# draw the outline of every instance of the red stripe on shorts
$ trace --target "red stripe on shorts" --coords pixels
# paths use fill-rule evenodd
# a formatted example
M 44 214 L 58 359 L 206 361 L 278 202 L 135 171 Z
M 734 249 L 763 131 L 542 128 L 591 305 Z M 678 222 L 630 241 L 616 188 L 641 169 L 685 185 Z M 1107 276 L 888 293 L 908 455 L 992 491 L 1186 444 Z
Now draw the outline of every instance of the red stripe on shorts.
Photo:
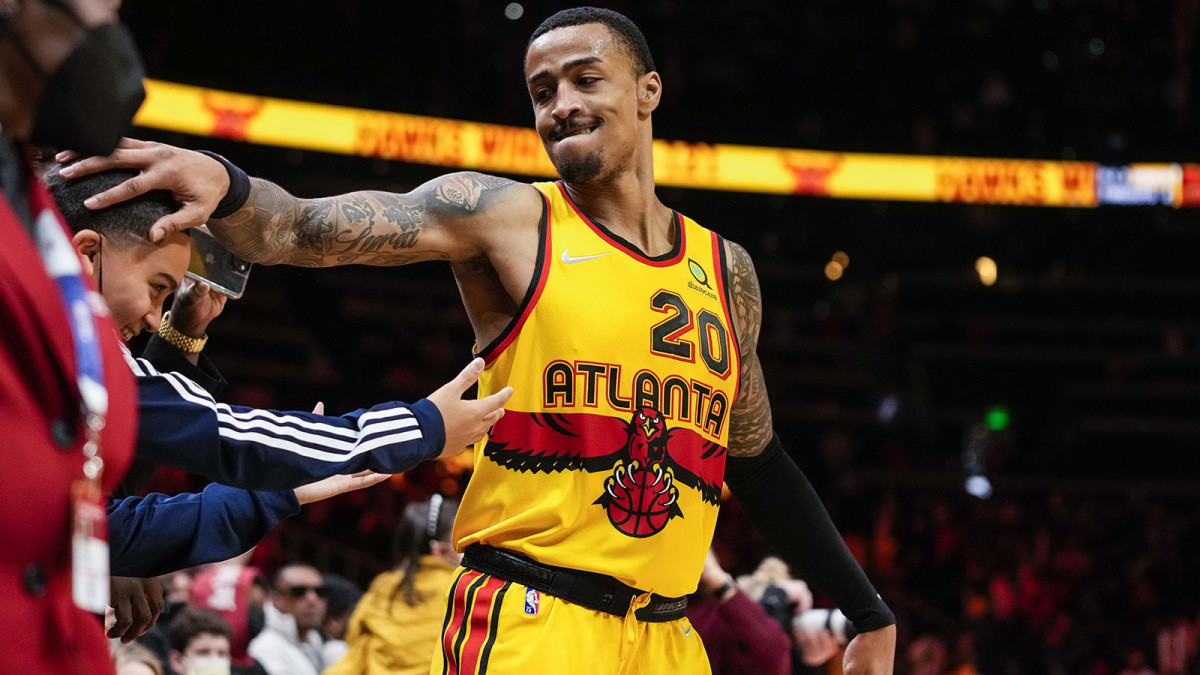
M 491 577 L 477 593 L 470 617 L 470 633 L 466 643 L 463 647 L 460 665 L 460 675 L 475 675 L 482 647 L 488 637 L 490 618 L 493 611 L 499 611 L 499 607 L 493 607 L 493 601 L 497 592 L 506 582 L 502 579 Z
M 456 672 L 457 664 L 453 663 L 454 647 L 454 638 L 462 625 L 465 614 L 465 598 L 468 587 L 483 574 L 473 570 L 469 570 L 459 578 L 451 600 L 452 608 L 450 621 L 442 637 L 444 673 L 447 665 L 445 661 L 450 660 L 449 667 L 450 672 Z

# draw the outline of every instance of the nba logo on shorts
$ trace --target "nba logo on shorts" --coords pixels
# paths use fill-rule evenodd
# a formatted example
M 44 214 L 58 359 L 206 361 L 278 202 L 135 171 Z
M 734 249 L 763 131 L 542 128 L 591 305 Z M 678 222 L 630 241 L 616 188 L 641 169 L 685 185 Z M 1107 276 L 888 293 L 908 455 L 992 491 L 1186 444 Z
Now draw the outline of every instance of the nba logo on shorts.
M 526 589 L 524 611 L 528 615 L 535 616 L 538 614 L 540 603 L 540 592 L 534 589 Z

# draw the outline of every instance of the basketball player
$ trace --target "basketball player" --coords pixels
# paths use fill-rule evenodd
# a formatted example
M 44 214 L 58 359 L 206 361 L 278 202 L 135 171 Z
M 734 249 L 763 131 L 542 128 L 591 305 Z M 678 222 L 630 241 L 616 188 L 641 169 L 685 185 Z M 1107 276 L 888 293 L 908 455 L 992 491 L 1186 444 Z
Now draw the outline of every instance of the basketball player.
M 206 156 L 161 145 L 128 140 L 113 157 L 84 160 L 74 171 L 121 166 L 143 168 L 142 176 L 98 196 L 96 208 L 156 186 L 173 190 L 186 208 L 155 226 L 162 234 L 196 224 L 186 214 L 215 212 L 211 230 L 237 254 L 259 263 L 322 266 L 345 264 L 397 265 L 426 260 L 449 260 L 486 364 L 480 396 L 511 384 L 517 389 L 505 416 L 477 447 L 474 475 L 462 501 L 453 537 L 466 556 L 449 594 L 436 673 L 627 673 L 708 672 L 703 646 L 683 615 L 686 594 L 695 589 L 713 532 L 723 479 L 751 519 L 801 576 L 836 602 L 860 631 L 844 655 L 846 673 L 890 675 L 894 656 L 895 620 L 843 543 L 815 492 L 772 432 L 771 411 L 756 351 L 762 302 L 753 265 L 745 250 L 660 203 L 654 191 L 651 119 L 663 89 L 641 32 L 625 16 L 606 10 L 579 8 L 556 13 L 533 32 L 524 67 L 539 135 L 562 181 L 528 184 L 471 172 L 446 175 L 403 195 L 368 191 L 305 201 Z

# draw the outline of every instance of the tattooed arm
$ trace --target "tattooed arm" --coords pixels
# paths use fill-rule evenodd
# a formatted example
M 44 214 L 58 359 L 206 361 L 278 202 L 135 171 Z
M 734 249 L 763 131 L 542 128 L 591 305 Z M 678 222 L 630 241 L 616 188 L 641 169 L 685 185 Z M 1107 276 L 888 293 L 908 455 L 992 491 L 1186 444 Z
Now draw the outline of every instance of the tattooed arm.
M 748 253 L 738 244 L 725 240 L 724 245 L 729 266 L 727 277 L 730 281 L 733 320 L 738 342 L 741 359 L 739 394 L 732 407 L 728 451 L 731 457 L 759 455 L 773 435 L 771 410 L 761 366 L 757 353 L 757 345 L 761 327 L 762 307 L 760 288 L 755 269 Z
M 426 260 L 462 260 L 479 254 L 492 225 L 515 222 L 537 223 L 542 206 L 535 189 L 526 184 L 474 172 L 462 172 L 439 177 L 406 194 L 366 191 L 315 199 L 298 199 L 270 181 L 252 178 L 250 198 L 241 209 L 225 219 L 209 221 L 210 228 L 218 239 L 233 252 L 250 261 L 271 264 L 283 263 L 306 266 L 327 266 L 347 264 L 399 265 Z
M 298 199 L 268 180 L 252 179 L 250 198 L 242 208 L 225 219 L 208 221 L 213 232 L 229 249 L 252 262 L 320 266 L 347 264 L 396 265 L 431 259 L 465 260 L 490 249 L 489 241 L 500 241 L 505 226 L 537 225 L 543 202 L 533 186 L 479 173 L 464 172 L 442 176 L 404 195 L 382 192 L 360 192 L 318 199 Z M 151 228 L 151 238 L 156 241 L 170 233 L 204 224 L 231 187 L 227 171 L 219 162 L 200 153 L 160 143 L 123 139 L 118 150 L 106 157 L 88 157 L 60 169 L 65 180 L 115 168 L 137 169 L 140 173 L 86 201 L 87 209 L 101 209 L 153 190 L 169 190 L 182 208 L 159 219 Z

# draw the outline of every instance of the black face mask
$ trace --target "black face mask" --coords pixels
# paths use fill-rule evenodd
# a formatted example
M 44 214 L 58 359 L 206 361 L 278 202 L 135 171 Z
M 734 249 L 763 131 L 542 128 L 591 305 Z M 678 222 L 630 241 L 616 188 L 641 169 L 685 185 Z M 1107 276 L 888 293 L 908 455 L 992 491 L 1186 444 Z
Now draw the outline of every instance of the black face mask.
M 143 85 L 144 70 L 138 53 L 126 28 L 118 22 L 89 27 L 67 7 L 53 1 L 52 5 L 66 13 L 87 32 L 56 72 L 48 76 L 33 57 L 21 37 L 14 31 L 9 31 L 27 60 L 45 78 L 45 88 L 38 103 L 31 140 L 36 144 L 77 151 L 86 155 L 106 155 L 112 152 L 131 126 L 133 118 L 145 97 Z

